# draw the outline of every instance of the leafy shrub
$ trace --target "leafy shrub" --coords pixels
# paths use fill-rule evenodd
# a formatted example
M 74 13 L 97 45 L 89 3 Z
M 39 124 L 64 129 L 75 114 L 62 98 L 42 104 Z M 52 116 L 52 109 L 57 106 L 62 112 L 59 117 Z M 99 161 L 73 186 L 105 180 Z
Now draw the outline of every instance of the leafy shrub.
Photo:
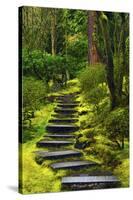
M 123 108 L 119 108 L 111 112 L 108 116 L 105 121 L 105 125 L 107 132 L 108 137 L 113 141 L 116 142 L 119 148 L 124 148 L 124 139 L 125 137 L 129 137 L 129 113 L 128 109 Z
M 105 73 L 105 69 L 103 65 L 102 64 L 98 64 L 96 65 L 90 66 L 82 72 L 80 76 L 81 90 L 83 91 L 84 99 L 85 101 L 90 103 L 94 105 L 94 108 L 97 112 L 98 110 L 98 105 L 102 99 L 106 96 L 108 92 L 106 84 L 105 85 L 106 80 Z
M 101 141 L 100 143 L 96 141 L 96 143 L 94 143 L 92 147 L 92 144 L 90 149 L 87 149 L 94 155 L 98 158 L 100 158 L 101 161 L 104 165 L 109 166 L 117 166 L 115 165 L 119 164 L 119 162 L 116 157 L 115 151 L 113 151 L 113 148 L 107 144 Z M 94 150 L 92 151 L 91 152 L 91 147 Z
M 80 116 L 79 120 L 80 122 L 80 126 L 82 129 L 89 128 L 93 127 L 95 125 L 95 121 L 94 114 L 92 112 L 88 112 L 85 116 L 84 114 Z
M 90 66 L 82 71 L 79 77 L 81 85 L 82 90 L 85 94 L 89 92 L 90 92 L 90 90 L 96 87 L 101 83 L 102 83 L 106 82 L 105 71 L 105 69 L 103 65 L 101 64 L 98 64 Z
M 71 36 L 71 38 L 69 37 L 68 45 L 67 50 L 68 55 L 69 55 L 75 58 L 79 61 L 81 62 L 82 61 L 87 60 L 87 55 L 86 53 L 88 48 L 87 43 L 87 37 L 83 36 L 79 34 L 80 35 Z
M 22 120 L 27 120 L 27 115 L 29 119 L 30 118 L 32 117 L 27 114 L 30 112 L 33 112 L 38 109 L 39 109 L 42 104 L 43 104 L 44 98 L 46 94 L 46 89 L 44 83 L 41 81 L 31 77 L 24 77 L 23 80 L 23 110 L 24 116 L 23 114 L 24 119 Z
M 52 80 L 55 85 L 61 83 L 59 84 L 63 86 L 64 83 L 71 78 L 75 78 L 78 72 L 82 67 L 82 65 L 78 65 L 77 58 L 75 58 L 70 55 L 66 56 L 56 55 L 54 56 L 46 52 L 39 50 L 35 50 L 29 51 L 28 49 L 24 48 L 22 51 L 22 59 L 23 73 L 26 77 L 27 76 L 31 75 L 38 79 L 43 80 L 48 86 L 48 83 Z
M 107 93 L 107 91 L 105 87 L 101 87 L 99 86 L 94 88 L 87 94 L 85 94 L 85 97 L 86 101 L 87 101 L 92 104 L 94 104 L 94 107 L 97 112 L 99 111 L 99 104 L 101 100 L 105 97 L 106 97 Z

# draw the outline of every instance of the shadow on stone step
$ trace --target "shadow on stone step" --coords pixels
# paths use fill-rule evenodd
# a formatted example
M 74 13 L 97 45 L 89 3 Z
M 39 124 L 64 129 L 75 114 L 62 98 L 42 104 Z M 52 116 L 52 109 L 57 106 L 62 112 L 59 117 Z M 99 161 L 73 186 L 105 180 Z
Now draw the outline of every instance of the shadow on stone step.
M 70 125 L 64 124 L 65 125 L 61 124 L 57 125 L 53 124 L 50 124 L 46 126 L 46 128 L 47 132 L 52 133 L 68 133 L 75 132 L 79 130 L 79 126 L 72 124 L 68 124 Z

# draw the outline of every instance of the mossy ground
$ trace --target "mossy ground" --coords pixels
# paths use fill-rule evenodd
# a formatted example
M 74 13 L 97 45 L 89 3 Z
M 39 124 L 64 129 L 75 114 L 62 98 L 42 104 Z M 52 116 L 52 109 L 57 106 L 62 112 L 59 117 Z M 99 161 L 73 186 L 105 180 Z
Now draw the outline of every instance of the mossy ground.
M 57 192 L 61 191 L 61 182 L 60 180 L 62 176 L 66 175 L 66 171 L 64 170 L 53 171 L 48 165 L 53 162 L 55 161 L 51 160 L 47 160 L 40 165 L 36 163 L 35 158 L 35 154 L 34 152 L 38 150 L 36 146 L 36 142 L 37 142 L 43 138 L 43 136 L 47 134 L 45 128 L 47 124 L 49 119 L 51 118 L 51 114 L 54 113 L 54 108 L 56 105 L 56 103 L 49 103 L 41 108 L 40 110 L 35 112 L 35 116 L 32 120 L 31 127 L 28 127 L 28 123 L 27 122 L 27 127 L 23 128 L 22 141 L 24 142 L 19 146 L 20 154 L 20 172 L 19 181 L 20 185 L 19 186 L 19 191 L 24 194 L 28 194 L 46 192 Z M 48 95 L 55 95 L 67 94 L 75 92 L 76 92 L 80 89 L 74 84 L 78 81 L 76 80 L 68 82 L 68 86 L 67 89 L 63 89 L 56 93 L 52 93 Z M 48 151 L 48 148 L 38 148 L 44 150 Z M 66 149 L 73 148 L 72 146 L 68 146 L 70 147 L 66 147 Z M 55 148 L 50 148 L 50 150 L 55 150 Z M 70 158 L 69 158 L 65 160 L 70 160 Z M 59 162 L 62 159 L 58 159 Z
M 35 160 L 35 151 L 39 149 L 36 146 L 36 142 L 42 139 L 44 135 L 46 135 L 45 127 L 50 119 L 56 105 L 56 103 L 51 103 L 44 106 L 38 111 L 36 111 L 35 116 L 32 120 L 32 128 L 23 129 L 23 142 L 25 143 L 20 144 L 20 163 L 20 168 L 20 192 L 24 194 L 38 193 L 47 192 L 57 192 L 61 191 L 61 178 L 67 175 L 86 174 L 90 174 L 94 171 L 112 171 L 112 173 L 116 175 L 121 182 L 122 187 L 129 187 L 129 145 L 127 140 L 125 143 L 125 150 L 119 150 L 114 148 L 114 144 L 103 134 L 105 130 L 104 130 L 98 117 L 93 111 L 93 105 L 84 103 L 82 94 L 80 94 L 77 99 L 81 102 L 78 108 L 79 114 L 79 119 L 78 126 L 80 122 L 80 130 L 75 133 L 76 137 L 77 136 L 81 135 L 81 143 L 86 140 L 93 138 L 92 142 L 85 148 L 80 150 L 84 155 L 79 159 L 84 160 L 84 159 L 93 161 L 99 164 L 95 167 L 75 170 L 61 170 L 53 171 L 48 165 L 57 161 L 62 161 L 62 159 L 52 160 L 45 160 L 40 166 Z M 69 81 L 67 88 L 60 91 L 56 93 L 52 93 L 51 95 L 67 94 L 80 91 L 78 80 Z M 70 145 L 72 146 L 65 147 L 65 149 L 74 149 L 74 145 Z M 70 160 L 77 160 L 77 158 L 66 158 L 65 161 Z M 49 148 L 39 148 L 47 151 Z M 54 148 L 50 148 L 50 150 L 57 150 Z M 114 158 L 114 164 L 112 161 Z

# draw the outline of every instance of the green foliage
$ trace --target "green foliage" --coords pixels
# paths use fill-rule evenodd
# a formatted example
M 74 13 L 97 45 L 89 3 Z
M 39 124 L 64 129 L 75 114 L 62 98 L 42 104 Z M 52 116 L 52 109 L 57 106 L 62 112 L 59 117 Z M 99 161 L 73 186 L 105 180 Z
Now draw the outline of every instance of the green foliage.
M 72 57 L 76 58 L 77 62 L 78 65 L 79 61 L 81 63 L 82 61 L 86 61 L 87 59 L 87 37 L 83 36 L 80 33 L 79 35 L 75 35 L 75 36 L 69 39 L 67 49 L 67 54 Z M 82 48 L 82 52 L 81 50 Z
M 109 96 L 102 99 L 100 99 L 100 103 L 99 101 L 97 108 L 96 106 L 97 111 L 96 109 L 97 113 L 95 117 L 95 119 L 99 125 L 99 123 L 103 123 L 106 118 L 108 115 L 110 111 L 110 101 L 109 97 Z
M 48 166 L 46 162 L 41 165 L 41 166 L 36 163 L 34 157 L 35 156 L 34 151 L 38 150 L 35 145 L 46 133 L 44 128 L 46 125 L 50 117 L 50 115 L 54 108 L 54 106 L 49 104 L 49 105 L 44 106 L 40 111 L 36 111 L 35 113 L 35 117 L 32 121 L 32 129 L 24 130 L 23 131 L 23 138 L 24 144 L 20 145 L 20 150 L 22 147 L 22 151 L 20 151 L 20 155 L 22 159 L 20 165 L 21 169 L 20 170 L 20 187 L 19 189 L 21 193 L 25 194 L 29 194 L 43 192 L 59 192 L 61 188 L 60 178 L 58 172 L 57 177 L 55 174 Z M 27 137 L 33 134 L 34 132 L 34 137 L 27 140 Z
M 116 110 L 112 111 L 106 119 L 105 121 L 105 125 L 107 132 L 107 134 L 110 139 L 118 144 L 119 148 L 124 148 L 124 138 L 127 137 L 128 139 L 129 135 L 129 113 L 128 109 L 124 108 L 117 108 Z
M 32 112 L 33 112 L 38 109 L 39 109 L 42 104 L 44 103 L 44 99 L 46 95 L 46 88 L 43 82 L 32 77 L 23 77 L 23 110 L 24 116 L 23 114 L 24 119 L 22 120 L 26 120 L 26 119 L 31 117 L 27 115 L 27 113 Z
M 80 78 L 81 88 L 84 93 L 88 92 L 87 93 L 92 89 L 96 87 L 100 84 L 106 82 L 105 71 L 105 69 L 103 65 L 101 64 L 97 64 L 95 65 L 89 66 L 88 68 L 84 69 L 79 78 Z
M 30 51 L 27 49 L 23 49 L 22 53 L 23 73 L 26 76 L 31 76 L 31 75 L 38 79 L 43 80 L 47 85 L 51 82 L 49 81 L 53 81 L 54 86 L 56 89 L 56 87 L 59 83 L 61 87 L 68 80 L 76 77 L 77 73 L 84 67 L 82 65 L 78 65 L 77 58 L 70 56 L 65 57 L 67 56 L 56 55 L 54 56 L 43 51 L 39 50 L 34 50 Z
M 83 115 L 82 115 L 79 117 L 80 125 L 82 129 L 89 128 L 93 127 L 95 123 L 95 118 L 94 113 L 90 112 L 87 113 L 89 114 Z
M 74 35 L 75 33 L 79 33 L 82 32 L 86 34 L 87 24 L 87 13 L 86 11 L 78 10 L 73 10 L 73 9 L 71 10 L 65 9 L 64 12 L 65 19 L 67 30 L 69 34 Z
M 48 8 L 25 7 L 23 9 L 23 18 L 22 31 L 23 35 L 22 42 L 23 46 L 22 53 L 23 87 L 23 105 L 24 119 L 32 121 L 32 127 L 27 128 L 27 121 L 24 123 L 22 139 L 23 143 L 23 150 L 22 155 L 23 161 L 22 165 L 21 190 L 22 193 L 48 192 L 57 192 L 61 190 L 61 185 L 60 178 L 72 172 L 71 170 L 60 170 L 56 173 L 49 168 L 49 164 L 53 162 L 52 160 L 37 160 L 42 161 L 42 165 L 37 165 L 33 152 L 38 150 L 35 144 L 39 141 L 46 132 L 44 128 L 48 121 L 54 106 L 53 104 L 47 104 L 47 108 L 42 106 L 45 102 L 46 96 L 50 97 L 54 99 L 56 95 L 82 91 L 77 100 L 81 101 L 78 108 L 79 116 L 80 130 L 75 133 L 76 135 L 75 147 L 80 149 L 87 160 L 97 160 L 106 168 L 112 169 L 122 182 L 122 186 L 127 186 L 129 174 L 128 148 L 127 145 L 129 137 L 129 114 L 127 108 L 120 108 L 116 107 L 116 110 L 110 112 L 110 101 L 109 90 L 107 86 L 107 76 L 108 78 L 108 85 L 110 80 L 113 81 L 113 75 L 116 89 L 114 92 L 117 96 L 119 83 L 123 80 L 122 95 L 121 99 L 126 102 L 129 95 L 129 47 L 128 24 L 128 14 L 125 14 L 125 28 L 126 32 L 124 37 L 125 43 L 125 53 L 122 53 L 122 41 L 123 27 L 121 14 L 115 13 L 102 12 L 103 24 L 103 28 L 100 25 L 98 16 L 95 18 L 94 29 L 92 36 L 94 44 L 101 62 L 106 63 L 107 57 L 113 59 L 114 65 L 114 75 L 107 64 L 106 70 L 104 64 L 96 64 L 87 66 L 88 50 L 88 37 L 86 32 L 88 24 L 88 11 Z M 107 21 L 107 31 L 104 29 Z M 56 43 L 52 46 L 52 40 Z M 55 48 L 55 56 L 52 50 Z M 108 54 L 106 50 L 111 50 Z M 94 54 L 93 49 L 90 53 Z M 48 147 L 43 149 L 47 151 Z M 105 46 L 105 40 L 107 43 Z M 111 48 L 105 48 L 106 46 Z M 121 105 L 127 105 L 127 103 Z
M 95 105 L 95 108 L 98 113 L 99 109 L 98 105 L 103 98 L 106 97 L 107 93 L 107 91 L 106 87 L 103 87 L 99 86 L 91 90 L 88 94 L 88 96 L 86 93 L 85 99 L 89 102 Z
M 124 159 L 126 160 L 123 160 L 121 164 L 117 166 L 115 170 L 114 171 L 115 175 L 118 176 L 119 176 L 119 178 L 122 184 L 122 187 L 129 187 L 129 172 L 130 174 L 129 165 L 129 159 Z
M 106 84 L 105 85 L 106 80 L 105 73 L 105 69 L 103 65 L 102 64 L 99 64 L 91 66 L 84 70 L 83 71 L 80 76 L 81 89 L 83 93 L 85 101 L 90 103 L 93 104 L 94 104 L 96 112 L 97 110 L 98 112 L 98 105 L 103 98 L 106 97 L 108 92 Z
M 55 105 L 49 104 L 46 105 L 41 107 L 41 109 L 34 112 L 34 118 L 30 119 L 32 123 L 32 127 L 27 127 L 26 125 L 26 129 L 24 126 L 23 130 L 22 139 L 22 143 L 27 143 L 25 142 L 32 141 L 34 139 L 40 139 L 40 137 L 43 133 L 44 135 L 44 127 L 47 123 L 48 120 L 50 116 L 50 114 L 53 110 L 54 106 Z

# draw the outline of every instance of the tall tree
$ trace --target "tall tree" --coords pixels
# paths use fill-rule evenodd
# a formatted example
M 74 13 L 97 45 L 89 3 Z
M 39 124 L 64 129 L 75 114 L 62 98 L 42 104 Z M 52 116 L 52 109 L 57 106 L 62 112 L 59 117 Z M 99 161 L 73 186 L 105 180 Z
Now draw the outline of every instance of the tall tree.
M 51 46 L 52 44 L 51 48 L 51 52 L 53 56 L 56 55 L 56 9 L 51 9 Z
M 111 107 L 112 109 L 116 107 L 117 103 L 116 89 L 115 85 L 114 76 L 114 70 L 113 55 L 111 45 L 111 39 L 109 29 L 110 28 L 109 25 L 108 17 L 104 14 L 106 13 L 99 11 L 101 12 L 97 12 L 98 17 L 99 15 L 101 27 L 102 29 L 102 33 L 104 38 L 104 42 L 106 51 L 106 58 L 107 56 L 106 65 L 106 72 L 108 87 L 110 92 L 111 102 Z
M 99 60 L 99 58 L 96 46 L 94 37 L 95 33 L 95 28 L 96 12 L 94 11 L 88 11 L 88 63 L 90 64 L 94 64 L 98 62 Z
M 118 85 L 118 95 L 120 99 L 122 95 L 122 93 L 123 79 L 124 73 L 124 69 L 126 66 L 125 58 L 126 56 L 125 57 L 126 42 L 126 25 L 125 14 L 123 13 L 120 14 L 121 18 L 121 31 L 120 44 L 120 48 L 119 46 L 120 50 L 119 50 L 121 57 L 121 67 L 119 66 L 120 69 L 119 70 Z

